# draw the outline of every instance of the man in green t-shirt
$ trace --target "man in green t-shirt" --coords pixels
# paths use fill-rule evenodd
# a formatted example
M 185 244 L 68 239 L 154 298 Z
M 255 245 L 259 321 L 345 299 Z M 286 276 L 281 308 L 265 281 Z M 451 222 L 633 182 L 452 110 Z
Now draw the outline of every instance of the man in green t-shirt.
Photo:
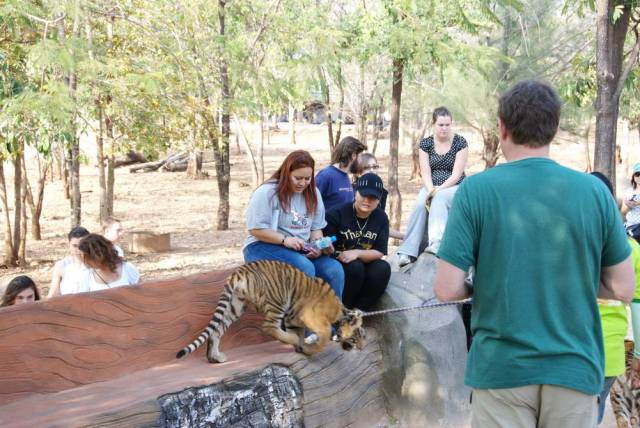
M 629 248 L 615 203 L 604 184 L 592 176 L 560 166 L 549 158 L 549 146 L 558 129 L 561 103 L 555 91 L 548 85 L 535 81 L 522 81 L 512 88 L 499 99 L 499 133 L 502 151 L 507 162 L 468 178 L 462 183 L 455 198 L 438 256 L 440 260 L 434 283 L 435 294 L 442 301 L 460 300 L 472 293 L 463 283 L 469 267 L 475 267 L 471 327 L 474 336 L 467 363 L 465 383 L 473 388 L 472 409 L 472 427 L 596 426 L 596 397 L 603 385 L 603 342 L 596 297 L 630 302 L 635 286 Z

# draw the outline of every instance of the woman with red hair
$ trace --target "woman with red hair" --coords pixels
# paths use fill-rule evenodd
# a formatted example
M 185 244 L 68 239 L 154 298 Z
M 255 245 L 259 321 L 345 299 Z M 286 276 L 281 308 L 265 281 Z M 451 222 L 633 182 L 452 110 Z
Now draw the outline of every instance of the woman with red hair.
M 307 151 L 299 150 L 289 154 L 275 173 L 252 193 L 246 215 L 249 234 L 243 249 L 244 259 L 246 263 L 258 260 L 276 260 L 290 264 L 312 277 L 318 276 L 328 282 L 340 299 L 344 285 L 344 274 L 341 264 L 327 255 L 334 251 L 332 247 L 321 251 L 304 245 L 323 237 L 322 230 L 326 225 L 325 211 L 320 193 L 316 188 L 314 178 L 314 160 Z

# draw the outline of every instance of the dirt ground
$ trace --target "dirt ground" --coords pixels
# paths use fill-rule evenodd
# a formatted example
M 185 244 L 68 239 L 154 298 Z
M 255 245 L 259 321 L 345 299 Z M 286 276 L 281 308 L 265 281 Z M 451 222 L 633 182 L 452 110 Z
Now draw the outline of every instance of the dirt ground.
M 126 258 L 139 269 L 144 280 L 163 279 L 206 271 L 233 267 L 242 262 L 241 248 L 246 235 L 244 213 L 253 187 L 251 174 L 246 155 L 237 150 L 236 145 L 231 143 L 231 203 L 230 230 L 216 231 L 217 189 L 213 162 L 207 162 L 204 166 L 210 177 L 204 180 L 190 180 L 182 173 L 153 172 L 133 174 L 125 167 L 116 170 L 115 199 L 114 203 L 115 217 L 122 219 L 126 230 L 146 230 L 171 233 L 171 251 L 152 255 L 137 255 L 126 252 Z M 53 264 L 65 256 L 67 249 L 66 235 L 69 229 L 69 201 L 63 198 L 62 181 L 47 182 L 41 225 L 43 238 L 40 242 L 28 238 L 27 251 L 28 266 L 0 270 L 0 290 L 17 274 L 29 274 L 46 294 Z M 288 152 L 295 149 L 308 149 L 317 161 L 316 170 L 330 163 L 325 125 L 297 125 L 297 145 L 288 145 L 287 124 L 281 123 L 279 131 L 272 131 L 270 142 L 264 149 L 265 175 L 271 175 Z M 81 170 L 82 224 L 90 230 L 98 232 L 98 172 L 92 165 L 82 165 Z M 403 228 L 420 187 L 420 181 L 409 182 L 411 170 L 411 142 L 405 139 L 400 146 L 400 187 L 402 195 L 402 212 Z M 561 132 L 552 148 L 552 157 L 568 167 L 585 170 L 584 146 L 574 137 Z M 472 174 L 485 169 L 481 158 L 482 140 L 473 130 L 460 128 L 455 131 L 466 137 L 470 145 L 470 156 L 466 174 Z M 376 154 L 381 165 L 380 175 L 387 182 L 388 140 L 379 140 Z M 351 135 L 356 131 L 347 125 L 343 135 Z M 12 183 L 12 178 L 8 175 L 6 183 Z M 30 170 L 30 177 L 35 177 L 35 171 Z M 210 152 L 204 160 L 211 160 Z M 374 141 L 368 141 L 371 150 Z

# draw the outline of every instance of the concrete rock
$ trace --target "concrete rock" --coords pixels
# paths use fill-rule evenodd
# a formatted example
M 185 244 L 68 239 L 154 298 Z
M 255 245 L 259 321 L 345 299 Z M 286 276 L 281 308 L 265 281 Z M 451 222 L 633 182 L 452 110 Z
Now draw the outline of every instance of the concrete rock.
M 466 337 L 458 306 L 433 309 L 421 309 L 378 316 L 371 319 L 371 323 L 377 330 L 382 344 L 384 369 L 383 378 L 383 388 L 389 412 L 409 426 L 434 427 L 461 427 L 469 425 L 470 415 L 470 389 L 463 385 L 464 372 L 466 361 Z M 432 289 L 432 280 L 434 276 L 437 258 L 425 252 L 416 262 L 398 272 L 393 272 L 387 289 L 376 310 L 418 305 L 437 302 Z

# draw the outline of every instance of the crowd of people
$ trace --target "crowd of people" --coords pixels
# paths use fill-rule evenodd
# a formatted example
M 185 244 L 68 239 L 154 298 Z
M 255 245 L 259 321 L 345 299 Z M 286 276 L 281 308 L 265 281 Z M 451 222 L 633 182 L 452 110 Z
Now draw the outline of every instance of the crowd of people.
M 275 259 L 292 265 L 310 276 L 323 278 L 347 307 L 370 310 L 385 291 L 392 271 L 386 259 L 389 237 L 404 239 L 398 251 L 400 266 L 415 262 L 426 230 L 428 238 L 427 251 L 439 257 L 433 288 L 439 301 L 457 301 L 474 297 L 469 319 L 470 346 L 464 382 L 472 388 L 472 427 L 596 426 L 603 417 L 604 401 L 615 378 L 624 372 L 624 339 L 628 325 L 625 304 L 631 303 L 632 323 L 636 346 L 632 368 L 635 383 L 640 384 L 640 290 L 635 290 L 640 267 L 640 203 L 640 164 L 634 165 L 630 191 L 623 200 L 622 216 L 614 198 L 611 184 L 603 174 L 585 174 L 562 166 L 550 159 L 550 144 L 557 133 L 562 103 L 553 88 L 539 81 L 522 81 L 499 98 L 497 130 L 505 162 L 487 171 L 467 177 L 465 171 L 469 148 L 464 137 L 452 132 L 452 113 L 442 106 L 432 113 L 433 134 L 419 142 L 419 160 L 423 184 L 404 233 L 390 228 L 385 208 L 387 196 L 376 159 L 358 139 L 346 136 L 332 151 L 331 164 L 316 173 L 314 157 L 302 149 L 289 153 L 275 173 L 252 193 L 245 217 L 248 234 L 242 250 L 245 262 Z M 123 232 L 120 221 L 110 220 L 100 236 L 77 226 L 68 235 L 69 255 L 55 265 L 48 297 L 138 283 L 138 271 L 123 259 L 123 251 L 117 244 Z M 5 306 L 40 300 L 38 288 L 29 277 L 19 275 L 10 282 L 1 303 Z
M 423 184 L 404 234 L 390 230 L 385 208 L 387 192 L 377 172 L 378 162 L 353 136 L 340 142 L 333 153 L 331 165 L 314 174 L 315 162 L 306 151 L 289 153 L 278 171 L 252 194 L 247 224 L 249 235 L 244 248 L 245 261 L 269 259 L 290 263 L 313 275 L 326 279 L 347 307 L 369 310 L 384 292 L 390 277 L 390 267 L 384 259 L 391 234 L 404 240 L 398 251 L 400 265 L 415 262 L 426 230 L 428 238 L 427 251 L 437 255 L 438 261 L 433 287 L 440 301 L 460 301 L 473 295 L 473 305 L 468 318 L 470 339 L 465 381 L 472 389 L 472 427 L 596 426 L 603 418 L 604 402 L 614 379 L 624 371 L 624 339 L 627 323 L 625 303 L 630 303 L 636 290 L 635 264 L 640 278 L 640 248 L 633 238 L 640 227 L 640 193 L 636 181 L 640 176 L 640 164 L 633 167 L 632 190 L 624 200 L 625 224 L 605 176 L 585 174 L 562 166 L 550 159 L 550 144 L 558 130 L 561 102 L 554 89 L 538 81 L 523 81 L 504 93 L 499 101 L 497 130 L 506 163 L 468 178 L 464 174 L 469 149 L 465 138 L 451 131 L 452 115 L 444 106 L 432 112 L 433 134 L 418 143 Z M 320 250 L 309 244 L 325 236 L 335 236 L 334 244 Z M 640 359 L 633 358 L 634 382 L 640 383 Z M 640 322 L 634 302 L 632 324 Z
M 120 286 L 137 284 L 140 280 L 140 275 L 136 268 L 124 260 L 124 252 L 118 244 L 123 235 L 123 229 L 121 220 L 110 217 L 105 220 L 101 234 L 90 233 L 86 228 L 79 226 L 73 228 L 67 235 L 68 247 L 68 255 L 54 265 L 51 277 L 47 298 L 58 296 L 106 289 Z M 39 288 L 30 277 L 22 275 L 14 278 L 7 285 L 0 306 L 9 306 L 41 300 Z

